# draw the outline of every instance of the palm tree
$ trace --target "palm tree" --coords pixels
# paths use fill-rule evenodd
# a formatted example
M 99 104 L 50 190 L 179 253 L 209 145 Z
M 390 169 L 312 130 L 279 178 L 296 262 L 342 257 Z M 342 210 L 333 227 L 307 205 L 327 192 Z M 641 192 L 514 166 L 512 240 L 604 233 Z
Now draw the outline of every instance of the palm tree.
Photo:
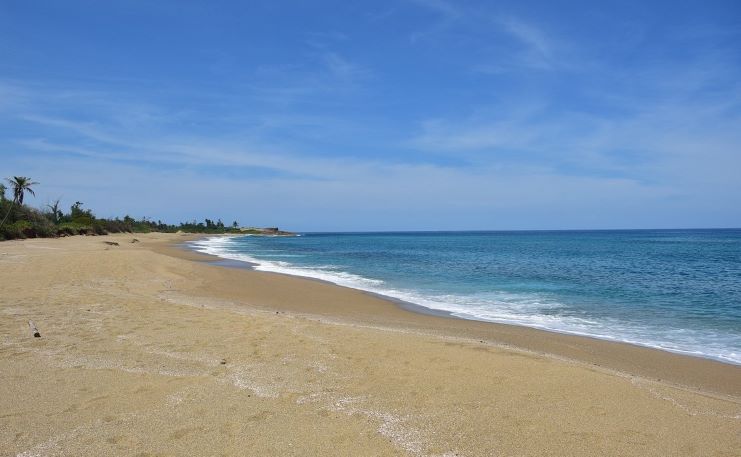
M 58 223 L 61 215 L 62 213 L 59 208 L 60 206 L 60 199 L 56 199 L 52 204 L 46 204 L 47 208 L 51 211 L 52 217 L 54 223 Z
M 25 192 L 27 192 L 35 196 L 35 194 L 31 186 L 39 183 L 32 181 L 29 177 L 15 176 L 14 175 L 13 179 L 7 178 L 6 180 L 13 188 L 14 202 L 22 206 Z
M 0 224 L 1 228 L 7 219 L 12 209 L 15 204 L 22 206 L 25 193 L 28 192 L 35 196 L 35 194 L 31 186 L 38 184 L 27 177 L 18 176 L 14 176 L 13 179 L 6 178 L 6 181 L 12 186 L 14 199 L 7 212 L 3 220 Z

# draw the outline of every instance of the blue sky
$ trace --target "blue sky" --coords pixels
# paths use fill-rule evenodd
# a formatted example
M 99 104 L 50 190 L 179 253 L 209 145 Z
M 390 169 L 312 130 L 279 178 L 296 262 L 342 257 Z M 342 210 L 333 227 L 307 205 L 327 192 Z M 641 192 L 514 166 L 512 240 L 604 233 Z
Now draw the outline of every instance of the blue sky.
M 736 1 L 490 2 L 431 0 L 348 2 L 41 1 L 1 0 L 0 5 L 0 175 L 28 175 L 41 183 L 30 203 L 40 206 L 61 196 L 65 208 L 78 199 L 102 216 L 128 214 L 176 221 L 207 217 L 302 230 L 401 230 L 728 227 L 741 227 L 741 3 Z

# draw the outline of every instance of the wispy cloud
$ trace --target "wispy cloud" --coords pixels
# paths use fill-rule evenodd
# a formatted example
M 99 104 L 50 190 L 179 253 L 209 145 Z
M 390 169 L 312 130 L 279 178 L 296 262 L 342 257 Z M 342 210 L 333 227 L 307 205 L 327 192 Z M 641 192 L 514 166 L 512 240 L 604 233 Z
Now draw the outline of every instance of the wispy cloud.
M 356 82 L 359 78 L 363 78 L 369 75 L 369 71 L 359 65 L 353 63 L 335 52 L 327 52 L 322 55 L 322 57 L 327 68 L 332 76 L 333 76 L 338 80 L 346 82 Z
M 441 15 L 448 19 L 455 19 L 459 18 L 464 14 L 462 9 L 451 2 L 444 0 L 409 0 L 411 3 Z
M 121 99 L 117 96 L 86 92 L 75 96 L 66 96 L 63 101 L 52 97 L 44 91 L 37 88 L 34 96 L 30 90 L 28 97 L 16 106 L 17 111 L 0 114 L 12 128 L 22 127 L 4 136 L 4 143 L 32 154 L 37 153 L 54 156 L 70 155 L 115 163 L 142 164 L 158 168 L 185 167 L 208 174 L 210 170 L 238 167 L 264 170 L 263 179 L 290 178 L 298 180 L 335 180 L 363 169 L 372 169 L 379 166 L 380 162 L 357 158 L 352 154 L 342 155 L 310 154 L 305 149 L 306 145 L 292 146 L 292 142 L 275 138 L 276 132 L 306 130 L 317 139 L 325 129 L 333 129 L 336 135 L 342 128 L 352 132 L 353 126 L 338 119 L 296 114 L 290 115 L 265 113 L 246 118 L 228 112 L 222 113 L 212 122 L 228 124 L 227 130 L 215 134 L 211 129 L 186 129 L 195 119 L 175 111 L 171 119 L 165 107 L 154 107 L 151 115 L 141 108 L 146 105 Z M 85 112 L 90 121 L 81 120 L 77 114 L 66 116 L 59 113 L 80 112 Z M 22 134 L 30 125 L 35 133 L 30 136 Z M 339 72 L 350 71 L 339 67 Z M 341 67 L 343 62 L 334 62 Z
M 438 22 L 431 27 L 413 33 L 413 41 L 417 41 L 421 38 L 449 32 L 454 30 L 459 33 L 465 31 L 466 35 L 476 37 L 480 47 L 490 47 L 492 42 L 501 42 L 491 62 L 479 62 L 473 65 L 473 70 L 484 73 L 500 73 L 519 68 L 549 70 L 563 62 L 564 56 L 559 56 L 558 52 L 563 40 L 550 36 L 541 28 L 524 18 L 509 14 L 505 14 L 493 9 L 454 4 L 443 0 L 411 0 L 415 5 L 438 14 Z
M 44 115 L 34 114 L 23 114 L 17 117 L 23 121 L 29 122 L 41 126 L 64 130 L 70 132 L 74 132 L 85 138 L 99 142 L 121 145 L 124 144 L 132 144 L 129 142 L 123 143 L 121 139 L 102 131 L 91 122 L 84 122 L 59 118 L 55 118 Z
M 532 165 L 542 167 L 556 174 L 621 177 L 651 186 L 671 188 L 676 195 L 702 194 L 708 191 L 722 193 L 731 187 L 741 190 L 741 183 L 735 183 L 727 170 L 741 168 L 741 133 L 732 126 L 741 123 L 741 103 L 702 97 L 696 93 L 679 95 L 672 99 L 643 100 L 633 111 L 616 116 L 573 112 L 549 113 L 546 106 L 532 105 L 532 109 L 504 109 L 505 115 L 476 116 L 466 119 L 447 120 L 435 119 L 422 124 L 419 134 L 410 140 L 414 147 L 466 157 L 480 164 L 500 164 L 507 167 Z
M 552 39 L 548 38 L 544 32 L 533 25 L 511 16 L 503 19 L 500 22 L 504 30 L 521 43 L 525 48 L 522 60 L 526 65 L 534 68 L 545 69 L 549 69 L 553 67 L 554 63 L 554 52 Z
M 285 105 L 295 103 L 328 103 L 330 94 L 335 101 L 342 96 L 352 96 L 362 92 L 364 85 L 372 75 L 371 69 L 364 65 L 357 63 L 340 53 L 325 46 L 313 46 L 311 50 L 307 50 L 302 61 L 288 63 L 263 65 L 259 66 L 251 82 L 246 85 L 251 95 L 269 103 L 279 103 Z

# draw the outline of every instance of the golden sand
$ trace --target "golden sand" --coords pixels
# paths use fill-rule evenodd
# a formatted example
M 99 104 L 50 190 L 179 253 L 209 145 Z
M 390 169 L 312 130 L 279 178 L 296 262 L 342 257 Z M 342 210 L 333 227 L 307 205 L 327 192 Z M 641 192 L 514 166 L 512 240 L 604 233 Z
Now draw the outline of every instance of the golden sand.
M 179 235 L 135 235 L 141 242 L 131 244 L 132 235 L 0 242 L 0 455 L 192 455 L 332 455 L 591 456 L 608 455 L 685 456 L 741 456 L 741 367 L 626 345 L 502 325 L 487 324 L 412 313 L 376 296 L 311 280 L 210 265 L 204 257 L 169 246 L 186 238 Z M 42 338 L 33 338 L 27 321 L 35 321 Z

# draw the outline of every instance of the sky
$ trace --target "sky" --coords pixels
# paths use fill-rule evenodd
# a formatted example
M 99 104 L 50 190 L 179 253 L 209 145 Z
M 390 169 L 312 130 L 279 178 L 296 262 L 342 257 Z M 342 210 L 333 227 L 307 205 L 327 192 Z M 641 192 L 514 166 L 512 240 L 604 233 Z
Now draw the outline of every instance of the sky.
M 50 1 L 0 0 L 0 176 L 27 175 L 40 183 L 26 202 L 39 207 L 59 198 L 65 208 L 79 200 L 101 217 L 129 214 L 172 222 L 208 218 L 304 231 L 465 230 L 741 227 L 741 1 L 460 1 L 445 0 L 349 1 Z

